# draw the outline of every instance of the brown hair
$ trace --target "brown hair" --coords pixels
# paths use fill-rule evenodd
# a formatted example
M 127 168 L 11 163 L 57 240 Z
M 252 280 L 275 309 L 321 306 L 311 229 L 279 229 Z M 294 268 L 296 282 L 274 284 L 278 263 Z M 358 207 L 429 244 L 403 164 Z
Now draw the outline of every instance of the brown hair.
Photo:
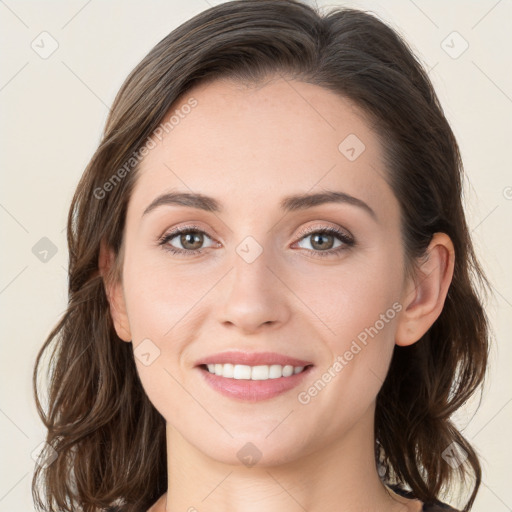
M 472 483 L 464 511 L 470 510 L 480 484 L 481 470 L 476 453 L 449 418 L 478 388 L 484 379 L 488 355 L 488 325 L 480 294 L 489 286 L 474 253 L 462 205 L 462 165 L 458 145 L 426 73 L 398 33 L 369 13 L 340 7 L 323 14 L 295 0 L 243 0 L 224 3 L 206 10 L 175 29 L 149 52 L 126 79 L 115 100 L 100 144 L 84 172 L 71 203 L 67 231 L 69 251 L 69 304 L 65 314 L 50 334 L 37 356 L 33 381 L 38 411 L 48 431 L 47 442 L 59 455 L 50 465 L 36 467 L 32 484 L 35 505 L 49 511 L 102 510 L 117 504 L 125 512 L 145 511 L 167 488 L 165 421 L 149 401 L 138 378 L 131 344 L 120 341 L 113 327 L 103 279 L 121 279 L 122 237 L 127 205 L 136 180 L 137 164 L 113 182 L 114 173 L 133 157 L 164 118 L 175 101 L 198 83 L 222 77 L 252 83 L 279 74 L 323 87 L 355 102 L 370 120 L 384 148 L 389 182 L 401 206 L 404 247 L 410 264 L 423 254 L 435 231 L 448 234 L 454 245 L 456 258 L 453 278 L 441 315 L 419 342 L 407 347 L 395 347 L 389 372 L 378 396 L 375 419 L 376 457 L 385 482 L 409 485 L 415 497 L 425 502 L 435 500 L 455 480 Z M 37 393 L 37 375 L 42 356 L 55 340 L 50 362 L 48 413 L 43 412 Z M 98 266 L 100 244 L 105 242 L 118 256 L 110 276 L 101 276 Z M 468 453 L 466 462 L 454 470 L 441 455 L 455 441 Z M 46 496 L 43 504 L 38 489 L 39 478 Z

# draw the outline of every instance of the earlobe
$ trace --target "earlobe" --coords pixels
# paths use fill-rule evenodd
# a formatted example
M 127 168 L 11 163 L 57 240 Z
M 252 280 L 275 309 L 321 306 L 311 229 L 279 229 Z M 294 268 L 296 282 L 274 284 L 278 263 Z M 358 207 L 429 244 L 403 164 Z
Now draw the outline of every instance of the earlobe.
M 100 251 L 98 261 L 99 271 L 103 279 L 107 298 L 109 303 L 110 311 L 113 322 L 117 335 L 124 341 L 131 342 L 132 338 L 128 320 L 121 279 L 119 279 L 115 270 L 116 260 L 116 256 L 112 248 L 108 247 L 103 239 L 100 244 Z
M 444 233 L 435 233 L 427 249 L 425 258 L 419 263 L 414 282 L 411 280 L 404 292 L 402 303 L 404 307 L 398 322 L 395 337 L 396 344 L 402 346 L 411 345 L 420 339 L 428 330 L 439 316 L 443 308 L 448 291 L 454 273 L 455 256 L 453 244 L 449 236 Z

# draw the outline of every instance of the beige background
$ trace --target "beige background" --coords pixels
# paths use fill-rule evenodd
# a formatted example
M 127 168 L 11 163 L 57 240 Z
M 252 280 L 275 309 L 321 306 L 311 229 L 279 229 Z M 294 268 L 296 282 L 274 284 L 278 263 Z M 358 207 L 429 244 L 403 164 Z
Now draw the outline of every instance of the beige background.
M 2 464 L 0 478 L 0 511 L 33 511 L 30 486 L 34 464 L 31 454 L 43 440 L 44 432 L 33 402 L 31 379 L 35 354 L 65 308 L 67 293 L 67 251 L 65 235 L 66 214 L 76 183 L 99 141 L 110 103 L 127 74 L 153 46 L 179 24 L 215 3 L 211 0 L 171 1 L 26 1 L 0 0 L 1 73 L 0 78 L 1 129 L 2 133 L 0 207 L 2 238 L 0 290 L 2 339 L 0 417 Z M 484 480 L 474 511 L 512 511 L 510 427 L 512 420 L 511 338 L 512 288 L 510 269 L 512 210 L 512 175 L 510 171 L 512 80 L 510 69 L 512 0 L 455 1 L 433 0 L 372 1 L 318 2 L 322 5 L 346 5 L 373 11 L 403 34 L 425 63 L 460 145 L 467 173 L 466 205 L 468 217 L 478 252 L 494 286 L 495 296 L 488 307 L 497 340 L 492 353 L 492 366 L 482 405 L 474 416 L 476 400 L 456 418 L 483 457 Z M 32 250 L 46 236 L 58 251 L 43 263 Z M 55 52 L 44 59 L 52 44 L 59 44 Z

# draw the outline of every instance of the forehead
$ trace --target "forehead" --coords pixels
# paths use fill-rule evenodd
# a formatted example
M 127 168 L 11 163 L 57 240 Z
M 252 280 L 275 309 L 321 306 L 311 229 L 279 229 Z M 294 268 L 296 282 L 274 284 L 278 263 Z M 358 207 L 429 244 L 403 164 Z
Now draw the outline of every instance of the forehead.
M 225 79 L 197 86 L 189 91 L 173 105 L 163 122 L 170 129 L 141 162 L 137 183 L 130 202 L 130 209 L 141 213 L 156 195 L 169 190 L 193 191 L 218 198 L 223 203 L 234 208 L 255 209 L 267 204 L 277 204 L 284 195 L 329 189 L 339 190 L 363 198 L 366 202 L 378 203 L 387 195 L 392 201 L 393 195 L 386 182 L 381 144 L 359 109 L 349 100 L 319 86 L 280 78 L 276 78 L 258 86 L 244 86 Z

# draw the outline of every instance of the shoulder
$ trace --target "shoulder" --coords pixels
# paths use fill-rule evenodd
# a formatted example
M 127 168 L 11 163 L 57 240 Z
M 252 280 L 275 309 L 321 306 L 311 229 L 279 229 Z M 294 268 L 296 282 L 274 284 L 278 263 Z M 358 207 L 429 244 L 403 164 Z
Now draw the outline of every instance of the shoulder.
M 446 504 L 436 500 L 428 502 L 424 503 L 423 504 L 422 512 L 427 512 L 460 512 L 459 511 Z M 406 490 L 402 488 L 398 485 L 388 485 L 388 487 L 398 494 L 407 498 L 415 498 L 412 492 Z

